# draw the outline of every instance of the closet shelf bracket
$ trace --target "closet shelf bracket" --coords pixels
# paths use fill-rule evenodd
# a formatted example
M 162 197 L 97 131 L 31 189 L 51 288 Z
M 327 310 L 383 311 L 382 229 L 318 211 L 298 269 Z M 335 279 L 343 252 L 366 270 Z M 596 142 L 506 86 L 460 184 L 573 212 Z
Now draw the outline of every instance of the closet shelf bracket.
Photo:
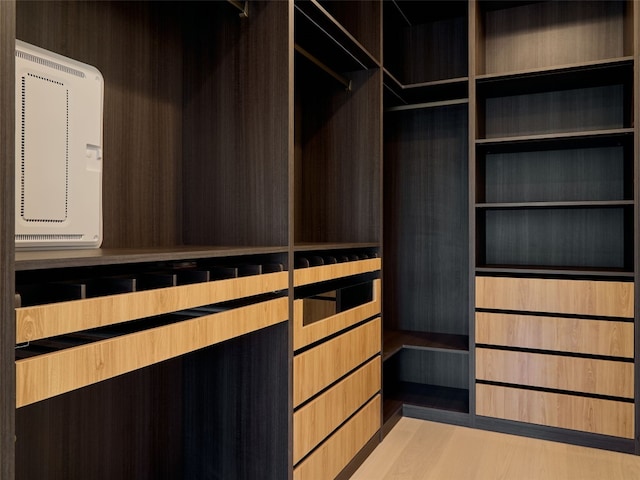
M 303 48 L 297 44 L 294 45 L 295 51 L 299 53 L 310 61 L 318 67 L 327 73 L 335 79 L 341 84 L 345 87 L 346 91 L 352 91 L 352 84 L 351 80 L 333 70 Z

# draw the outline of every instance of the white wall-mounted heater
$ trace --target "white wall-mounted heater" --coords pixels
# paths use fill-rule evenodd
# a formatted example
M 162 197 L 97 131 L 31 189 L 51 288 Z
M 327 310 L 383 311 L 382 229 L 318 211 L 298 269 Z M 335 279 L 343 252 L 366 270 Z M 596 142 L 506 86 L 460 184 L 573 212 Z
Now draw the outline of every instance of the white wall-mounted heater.
M 15 232 L 16 248 L 98 248 L 102 241 L 102 149 L 103 111 L 103 77 L 96 68 L 16 40 L 16 105 Z

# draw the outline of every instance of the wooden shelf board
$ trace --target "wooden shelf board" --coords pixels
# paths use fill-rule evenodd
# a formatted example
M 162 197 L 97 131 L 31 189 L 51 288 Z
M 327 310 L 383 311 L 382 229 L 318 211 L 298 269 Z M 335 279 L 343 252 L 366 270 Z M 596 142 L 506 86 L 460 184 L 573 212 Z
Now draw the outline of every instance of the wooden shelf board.
M 514 202 L 492 203 L 477 203 L 475 208 L 482 209 L 522 209 L 545 208 L 571 208 L 614 207 L 634 206 L 634 200 L 617 200 L 615 201 L 574 201 L 552 202 L 543 201 L 529 202 Z
M 172 248 L 166 247 L 159 248 L 105 249 L 81 249 L 34 251 L 17 251 L 15 255 L 15 271 L 61 268 L 97 266 L 150 262 L 172 261 L 190 259 L 218 258 L 222 257 L 284 253 L 288 251 L 287 247 L 256 247 L 234 246 L 177 246 Z
M 351 243 L 331 243 L 299 242 L 294 245 L 294 251 L 296 252 L 334 250 L 360 249 L 379 248 L 381 243 L 373 242 Z
M 436 351 L 443 351 L 453 353 L 468 354 L 469 344 L 469 339 L 467 335 L 446 334 L 442 333 L 423 332 L 396 330 L 384 330 L 383 335 L 383 362 L 404 348 L 417 349 Z
M 476 78 L 478 84 L 493 82 L 505 82 L 516 79 L 544 76 L 548 76 L 573 75 L 583 73 L 587 74 L 596 70 L 600 70 L 615 69 L 621 67 L 632 67 L 633 63 L 633 56 L 625 56 L 608 59 L 577 63 L 553 66 L 506 72 L 494 73 L 477 75 Z
M 634 278 L 634 272 L 619 269 L 604 269 L 584 268 L 568 267 L 564 268 L 556 266 L 552 267 L 532 266 L 510 266 L 498 265 L 494 266 L 482 265 L 475 268 L 476 274 L 489 273 L 503 273 L 515 275 L 546 275 L 578 277 L 609 277 Z
M 443 107 L 447 106 L 460 105 L 464 105 L 468 104 L 468 98 L 464 98 L 460 99 L 446 100 L 441 101 L 429 102 L 413 104 L 409 104 L 400 106 L 386 108 L 384 112 L 391 112 L 409 110 L 421 109 Z
M 469 413 L 469 390 L 463 389 L 407 382 L 400 382 L 400 387 L 398 391 L 385 394 L 384 406 L 383 410 L 392 414 L 394 406 L 398 403 L 426 408 L 464 413 Z
M 533 135 L 527 135 L 508 137 L 484 138 L 475 140 L 476 146 L 481 147 L 489 147 L 500 146 L 506 144 L 522 144 L 558 141 L 567 142 L 567 146 L 572 142 L 583 140 L 589 140 L 608 137 L 615 138 L 628 135 L 631 136 L 635 133 L 633 128 L 622 128 L 620 129 L 614 129 L 587 131 L 569 132 Z M 578 148 L 581 146 L 573 143 L 570 148 Z

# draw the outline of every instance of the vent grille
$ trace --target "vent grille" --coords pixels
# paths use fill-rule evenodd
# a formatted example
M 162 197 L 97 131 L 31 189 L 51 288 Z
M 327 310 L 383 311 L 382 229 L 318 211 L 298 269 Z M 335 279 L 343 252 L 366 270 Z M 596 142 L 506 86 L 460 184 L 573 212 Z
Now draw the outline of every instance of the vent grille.
M 14 238 L 18 241 L 39 241 L 64 240 L 82 240 L 84 236 L 83 234 L 16 234 Z
M 69 174 L 69 91 L 63 83 L 38 75 L 27 73 L 26 76 L 22 76 L 21 81 L 21 165 L 20 217 L 25 221 L 35 223 L 62 223 L 68 218 Z M 66 103 L 65 120 L 65 177 L 64 212 L 63 218 L 27 218 L 25 215 L 25 204 L 26 196 L 25 192 L 26 182 L 26 132 L 27 128 L 26 115 L 27 97 L 26 78 L 30 77 L 65 88 Z
M 85 74 L 78 70 L 57 63 L 28 53 L 17 50 L 16 52 L 16 56 L 29 61 L 63 72 L 82 78 L 85 78 Z

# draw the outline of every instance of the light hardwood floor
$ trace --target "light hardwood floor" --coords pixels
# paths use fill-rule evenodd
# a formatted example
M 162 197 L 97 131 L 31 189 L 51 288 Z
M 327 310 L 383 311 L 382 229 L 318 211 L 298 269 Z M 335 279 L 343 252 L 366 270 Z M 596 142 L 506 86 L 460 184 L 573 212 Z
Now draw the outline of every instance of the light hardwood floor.
M 404 417 L 399 422 L 350 480 L 579 480 L 640 480 L 640 456 L 619 453 L 491 432 L 413 419 Z

